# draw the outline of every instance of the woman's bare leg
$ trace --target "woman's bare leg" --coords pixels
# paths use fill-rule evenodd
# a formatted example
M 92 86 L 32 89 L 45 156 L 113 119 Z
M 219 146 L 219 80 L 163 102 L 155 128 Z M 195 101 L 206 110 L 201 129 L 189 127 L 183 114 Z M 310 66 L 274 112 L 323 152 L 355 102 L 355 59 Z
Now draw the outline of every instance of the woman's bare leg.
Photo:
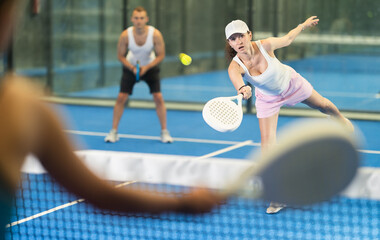
M 268 149 L 276 143 L 276 135 L 278 119 L 279 113 L 278 113 L 266 118 L 259 118 L 259 122 L 261 137 L 261 151 L 263 152 L 268 151 Z
M 264 153 L 270 150 L 276 143 L 276 135 L 279 112 L 267 118 L 259 118 L 259 122 L 261 137 L 261 149 L 262 153 Z M 269 207 L 267 208 L 266 212 L 269 214 L 273 214 L 279 212 L 283 207 L 284 209 L 285 205 L 280 203 L 271 202 Z
M 341 114 L 338 108 L 329 100 L 320 95 L 317 91 L 313 90 L 312 95 L 307 99 L 302 102 L 312 108 L 317 109 L 321 112 L 330 116 L 342 122 L 347 125 L 348 128 L 353 132 L 354 128 L 351 122 Z

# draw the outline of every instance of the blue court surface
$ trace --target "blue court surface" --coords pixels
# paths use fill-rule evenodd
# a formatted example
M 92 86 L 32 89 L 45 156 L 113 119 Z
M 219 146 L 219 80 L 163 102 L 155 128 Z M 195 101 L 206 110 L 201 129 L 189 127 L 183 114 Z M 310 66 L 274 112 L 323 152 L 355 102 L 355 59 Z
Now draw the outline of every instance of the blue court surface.
M 147 139 L 121 138 L 121 140 L 113 144 L 103 142 L 104 137 L 108 132 L 111 126 L 113 109 L 110 107 L 99 107 L 67 105 L 60 109 L 68 116 L 69 125 L 67 129 L 83 131 L 85 133 L 78 135 L 73 135 L 78 142 L 80 149 L 92 149 L 113 151 L 117 151 L 172 154 L 195 156 L 200 156 L 206 154 L 224 146 L 219 144 L 213 143 L 213 141 L 229 141 L 242 142 L 246 140 L 251 140 L 255 143 L 260 144 L 260 135 L 258 121 L 255 115 L 246 114 L 241 125 L 236 131 L 229 133 L 221 133 L 214 130 L 208 126 L 203 120 L 201 112 L 193 111 L 168 110 L 168 127 L 173 137 L 180 139 L 173 144 L 163 144 L 158 141 L 160 130 L 158 119 L 155 110 L 143 109 L 126 109 L 119 126 L 119 134 L 123 134 L 140 135 L 148 137 L 155 137 L 158 139 Z M 376 121 L 371 121 L 353 120 L 353 122 L 363 133 L 366 140 L 362 150 L 379 151 L 380 141 L 378 137 L 380 130 L 380 123 Z M 257 147 L 254 146 L 248 146 L 241 149 L 221 155 L 220 157 L 244 159 L 248 157 L 249 153 Z M 374 167 L 380 167 L 380 154 L 372 154 L 362 153 L 364 159 L 363 166 Z M 299 118 L 291 117 L 280 117 L 278 124 L 279 132 L 283 126 Z M 210 140 L 211 144 L 199 143 L 190 139 L 195 139 Z M 99 136 L 93 136 L 90 132 L 100 133 Z M 189 141 L 182 141 L 182 139 L 189 139 Z
M 276 215 L 267 215 L 265 211 L 269 203 L 258 200 L 249 200 L 237 198 L 229 199 L 227 203 L 210 213 L 202 215 L 165 214 L 152 216 L 141 214 L 122 214 L 95 209 L 75 196 L 70 195 L 46 174 L 24 174 L 23 189 L 19 194 L 12 222 L 17 222 L 6 230 L 12 239 L 182 239 L 190 240 L 207 239 L 269 239 L 301 239 L 343 239 L 371 240 L 380 239 L 380 201 L 364 191 L 370 190 L 378 194 L 380 183 L 379 174 L 369 175 L 366 189 L 359 189 L 359 193 L 367 197 L 349 197 L 342 195 L 322 203 L 305 207 L 288 207 Z M 130 155 L 134 158 L 178 158 L 178 162 L 185 158 L 201 158 L 209 154 L 251 140 L 250 144 L 215 155 L 215 161 L 228 161 L 243 162 L 248 161 L 252 151 L 258 150 L 260 145 L 260 135 L 258 121 L 255 115 L 245 114 L 242 124 L 236 131 L 228 133 L 220 133 L 206 125 L 199 111 L 168 110 L 168 128 L 175 141 L 171 144 L 164 144 L 159 141 L 160 131 L 159 122 L 154 109 L 126 109 L 119 126 L 120 141 L 112 144 L 103 141 L 111 127 L 113 111 L 112 107 L 79 106 L 75 105 L 54 105 L 66 124 L 66 132 L 80 151 L 96 150 L 104 153 Z M 287 62 L 311 83 L 317 91 L 334 102 L 341 110 L 380 112 L 380 88 L 379 73 L 380 58 L 373 56 L 351 55 L 328 55 Z M 222 96 L 231 96 L 236 94 L 225 70 L 221 71 L 166 78 L 162 80 L 162 91 L 166 101 L 204 103 L 212 98 Z M 365 140 L 359 151 L 362 158 L 361 169 L 375 173 L 380 171 L 380 123 L 376 121 L 353 120 L 357 130 L 361 131 Z M 118 85 L 109 87 L 70 93 L 70 97 L 81 97 L 114 99 L 118 92 Z M 167 184 L 157 184 L 139 182 L 128 185 L 163 191 L 186 191 L 189 187 Z M 138 83 L 131 98 L 135 100 L 152 100 L 145 83 Z M 278 126 L 279 132 L 288 124 L 300 118 L 280 116 Z M 295 107 L 304 107 L 301 103 Z
M 121 214 L 99 210 L 84 202 L 74 203 L 73 205 L 16 225 L 7 229 L 8 233 L 12 232 L 12 239 L 169 239 L 303 239 L 352 239 L 369 240 L 380 239 L 380 204 L 378 200 L 337 197 L 327 202 L 305 207 L 289 207 L 274 215 L 269 215 L 264 212 L 269 203 L 258 200 L 231 199 L 224 205 L 208 214 L 202 215 L 165 214 L 152 216 L 141 214 Z M 207 126 L 199 111 L 168 111 L 168 127 L 175 141 L 171 144 L 164 144 L 159 141 L 160 128 L 155 110 L 149 109 L 126 109 L 119 126 L 120 141 L 113 144 L 104 142 L 104 138 L 111 126 L 113 109 L 109 107 L 97 107 L 66 105 L 55 106 L 67 124 L 66 129 L 73 142 L 78 146 L 78 150 L 94 150 L 157 154 L 197 157 L 248 140 L 253 140 L 252 144 L 218 155 L 218 158 L 248 160 L 251 151 L 258 148 L 260 141 L 258 121 L 255 115 L 246 114 L 241 125 L 236 131 L 229 133 L 219 133 Z M 19 194 L 28 200 L 18 202 L 17 217 L 11 221 L 19 220 L 77 200 L 78 197 L 68 194 L 45 174 L 26 174 L 23 186 L 24 190 Z M 353 121 L 357 128 L 361 130 L 366 140 L 360 152 L 363 158 L 362 167 L 380 168 L 380 123 L 372 121 Z M 178 186 L 137 183 L 138 186 L 165 191 L 179 191 L 187 188 Z M 299 118 L 293 117 L 279 117 L 279 131 L 287 124 Z

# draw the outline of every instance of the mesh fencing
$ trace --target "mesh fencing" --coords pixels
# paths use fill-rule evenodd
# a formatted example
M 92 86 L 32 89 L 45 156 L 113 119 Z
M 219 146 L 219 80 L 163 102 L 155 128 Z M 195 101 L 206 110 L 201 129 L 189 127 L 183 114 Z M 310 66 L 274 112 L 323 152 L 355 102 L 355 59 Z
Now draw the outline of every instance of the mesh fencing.
M 231 199 L 224 205 L 210 213 L 202 215 L 194 215 L 167 213 L 158 215 L 140 214 L 122 214 L 114 212 L 100 210 L 68 193 L 46 174 L 24 174 L 24 179 L 16 200 L 11 222 L 6 229 L 6 234 L 9 239 L 123 239 L 254 239 L 347 239 L 373 240 L 380 238 L 380 204 L 377 200 L 352 199 L 344 197 L 337 197 L 327 202 L 302 208 L 287 207 L 277 215 L 268 215 L 264 212 L 269 203 L 258 200 L 253 201 L 239 198 Z M 185 191 L 190 188 L 179 186 L 160 184 L 134 183 L 125 187 L 136 187 L 163 192 L 174 192 Z M 32 216 L 36 217 L 26 219 Z

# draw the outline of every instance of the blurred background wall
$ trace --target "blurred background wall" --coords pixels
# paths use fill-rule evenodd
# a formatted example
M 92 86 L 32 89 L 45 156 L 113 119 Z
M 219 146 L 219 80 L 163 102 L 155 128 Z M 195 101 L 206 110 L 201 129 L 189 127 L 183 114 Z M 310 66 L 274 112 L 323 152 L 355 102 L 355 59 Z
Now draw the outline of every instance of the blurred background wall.
M 21 74 L 30 76 L 36 81 L 42 83 L 54 96 L 65 96 L 71 92 L 100 88 L 119 84 L 121 73 L 121 65 L 117 59 L 116 51 L 118 38 L 123 29 L 131 25 L 130 18 L 133 9 L 140 4 L 147 9 L 150 19 L 149 24 L 155 26 L 162 32 L 166 45 L 166 57 L 161 66 L 161 78 L 223 70 L 227 68 L 224 52 L 225 43 L 224 30 L 225 25 L 232 20 L 239 19 L 245 20 L 252 30 L 255 40 L 271 36 L 281 36 L 305 20 L 308 16 L 317 15 L 320 20 L 320 24 L 300 35 L 296 42 L 289 47 L 275 52 L 278 58 L 285 61 L 306 59 L 311 57 L 338 54 L 359 54 L 363 56 L 380 56 L 380 0 L 217 0 L 38 0 L 28 0 L 24 10 L 24 16 L 15 33 L 11 50 L 0 63 L 0 70 L 12 69 Z M 181 51 L 193 56 L 193 63 L 185 68 L 176 58 Z M 365 66 L 364 71 L 376 72 L 378 81 L 379 66 L 377 62 L 370 66 Z M 337 64 L 338 71 L 347 71 L 351 64 Z M 328 71 L 334 63 L 329 63 L 325 68 L 319 66 L 314 71 Z

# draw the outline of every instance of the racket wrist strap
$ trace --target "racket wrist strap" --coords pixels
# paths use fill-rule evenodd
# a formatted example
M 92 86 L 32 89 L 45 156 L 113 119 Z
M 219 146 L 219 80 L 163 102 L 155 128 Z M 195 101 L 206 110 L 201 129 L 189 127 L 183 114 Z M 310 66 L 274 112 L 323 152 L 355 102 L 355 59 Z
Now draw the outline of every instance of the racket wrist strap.
M 243 88 L 249 85 L 246 84 L 242 86 L 237 90 L 239 91 Z

